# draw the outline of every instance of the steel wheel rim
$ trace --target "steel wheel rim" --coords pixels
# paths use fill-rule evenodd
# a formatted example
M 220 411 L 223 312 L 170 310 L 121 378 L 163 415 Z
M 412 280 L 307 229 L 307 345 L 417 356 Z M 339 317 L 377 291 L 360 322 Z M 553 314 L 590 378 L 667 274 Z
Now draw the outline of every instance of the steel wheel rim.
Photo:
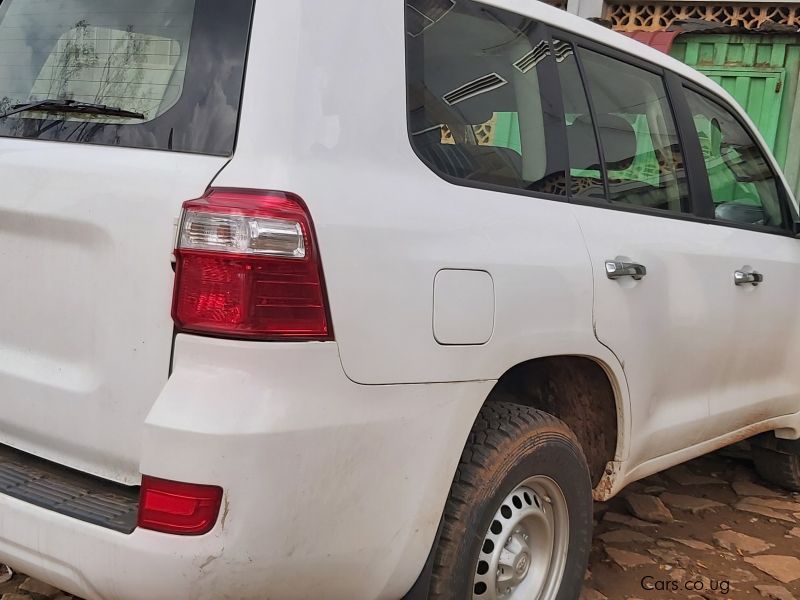
M 569 545 L 569 517 L 565 495 L 555 481 L 545 476 L 532 476 L 516 486 L 502 502 L 485 534 L 474 571 L 472 600 L 550 600 L 555 598 L 563 578 Z

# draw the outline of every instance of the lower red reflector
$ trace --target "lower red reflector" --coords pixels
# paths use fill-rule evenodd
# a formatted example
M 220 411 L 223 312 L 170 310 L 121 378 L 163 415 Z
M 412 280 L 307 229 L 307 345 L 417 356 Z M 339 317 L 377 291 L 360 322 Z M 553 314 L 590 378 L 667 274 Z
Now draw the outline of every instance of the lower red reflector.
M 138 521 L 139 527 L 165 533 L 181 535 L 201 535 L 209 532 L 216 523 L 222 501 L 223 489 L 217 486 L 190 484 L 160 479 L 143 475 L 141 488 Z

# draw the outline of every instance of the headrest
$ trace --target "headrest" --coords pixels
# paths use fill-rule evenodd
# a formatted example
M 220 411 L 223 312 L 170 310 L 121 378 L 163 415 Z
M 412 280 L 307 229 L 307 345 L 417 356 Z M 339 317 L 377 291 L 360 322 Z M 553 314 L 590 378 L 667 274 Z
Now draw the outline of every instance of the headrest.
M 605 159 L 609 170 L 624 170 L 632 165 L 637 153 L 636 134 L 631 124 L 621 117 L 609 114 L 599 114 L 597 118 L 597 124 L 600 134 Z M 599 170 L 597 151 L 594 142 L 594 132 L 590 115 L 579 115 L 567 129 L 571 164 L 572 169 Z

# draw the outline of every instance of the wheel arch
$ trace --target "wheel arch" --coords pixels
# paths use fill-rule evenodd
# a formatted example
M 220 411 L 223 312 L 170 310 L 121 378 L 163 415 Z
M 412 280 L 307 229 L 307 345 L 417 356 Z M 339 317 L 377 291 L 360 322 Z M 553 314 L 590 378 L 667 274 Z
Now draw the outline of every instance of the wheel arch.
M 613 420 L 613 432 L 608 438 L 608 444 L 602 445 L 603 451 L 595 455 L 593 459 L 588 458 L 595 500 L 606 500 L 618 491 L 621 462 L 627 457 L 630 419 L 629 401 L 624 372 L 610 352 L 607 359 L 579 354 L 556 354 L 525 360 L 510 367 L 500 376 L 476 412 L 473 420 L 477 419 L 478 414 L 486 403 L 497 401 L 510 401 L 534 407 L 549 412 L 554 410 L 562 415 L 554 414 L 572 428 L 569 404 L 552 403 L 549 411 L 542 407 L 542 397 L 530 392 L 530 385 L 535 389 L 547 389 L 548 382 L 559 384 L 562 390 L 571 388 L 564 386 L 565 375 L 576 374 L 595 381 L 601 386 L 602 393 L 595 396 L 593 387 L 582 385 L 584 392 L 590 392 L 582 398 L 583 406 L 593 406 L 590 400 L 599 396 L 605 414 L 604 419 L 609 426 Z M 423 600 L 427 598 L 435 554 L 442 531 L 442 523 L 440 522 L 427 560 L 418 578 L 403 600 Z M 581 435 L 573 430 L 583 447 Z
M 586 456 L 596 497 L 603 500 L 611 495 L 620 463 L 625 458 L 627 450 L 628 403 L 625 384 L 608 363 L 595 357 L 579 355 L 552 355 L 528 360 L 512 366 L 502 374 L 484 402 L 504 401 L 527 405 L 553 415 L 566 423 L 576 435 Z

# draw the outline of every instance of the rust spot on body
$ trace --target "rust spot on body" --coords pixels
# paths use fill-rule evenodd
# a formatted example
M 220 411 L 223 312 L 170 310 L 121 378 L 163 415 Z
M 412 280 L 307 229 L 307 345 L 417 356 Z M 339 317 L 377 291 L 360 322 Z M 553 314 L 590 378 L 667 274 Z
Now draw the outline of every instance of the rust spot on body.
M 621 465 L 619 462 L 612 461 L 608 463 L 602 477 L 593 490 L 593 499 L 598 502 L 604 502 L 608 500 L 614 495 L 614 491 Z

